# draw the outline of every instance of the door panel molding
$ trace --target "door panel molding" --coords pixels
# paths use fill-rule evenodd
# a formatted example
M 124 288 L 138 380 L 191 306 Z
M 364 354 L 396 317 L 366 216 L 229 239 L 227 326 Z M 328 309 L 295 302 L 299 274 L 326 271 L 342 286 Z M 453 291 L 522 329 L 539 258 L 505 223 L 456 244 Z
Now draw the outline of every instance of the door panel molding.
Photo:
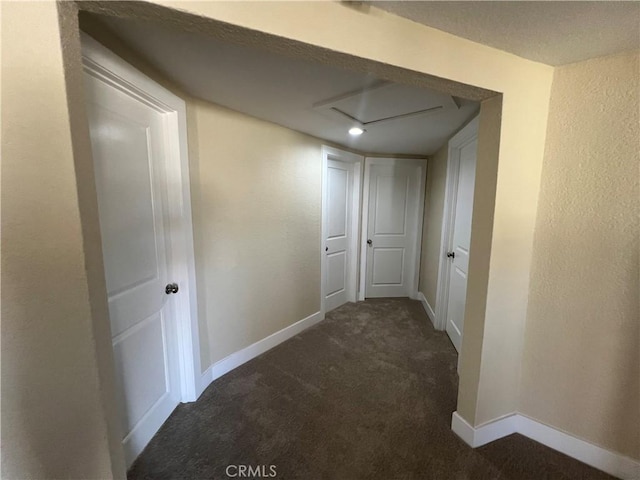
M 445 198 L 441 234 L 437 289 L 434 327 L 439 330 L 446 330 L 449 294 L 450 264 L 446 255 L 450 249 L 453 239 L 458 183 L 459 178 L 461 150 L 467 145 L 477 139 L 479 117 L 477 116 L 449 140 L 445 192 Z
M 367 242 L 367 236 L 369 225 L 369 218 L 371 183 L 371 168 L 376 165 L 391 166 L 415 166 L 420 170 L 417 179 L 418 200 L 416 205 L 415 234 L 412 242 L 413 252 L 407 264 L 410 271 L 407 289 L 409 298 L 417 299 L 420 267 L 421 245 L 423 221 L 427 163 L 427 159 L 402 159 L 382 157 L 366 157 L 364 164 L 364 174 L 362 202 L 362 218 L 359 267 L 360 269 L 358 293 L 358 300 L 365 300 L 366 290 L 367 269 L 372 267 L 367 265 L 367 253 L 369 246 Z M 412 222 L 411 218 L 405 218 L 403 230 L 407 231 L 407 222 Z M 396 235 L 388 234 L 389 238 Z M 408 198 L 403 199 L 407 202 Z
M 359 238 L 360 240 L 360 223 L 362 192 L 362 174 L 364 163 L 364 157 L 350 152 L 327 146 L 322 146 L 322 222 L 320 251 L 321 259 L 321 313 L 323 317 L 328 310 L 332 309 L 332 298 L 327 298 L 342 292 L 338 290 L 331 293 L 327 292 L 327 281 L 328 277 L 326 244 L 328 239 L 337 240 L 342 239 L 346 240 L 347 261 L 345 267 L 347 272 L 346 276 L 347 280 L 345 286 L 347 301 L 353 302 L 357 301 Z M 349 219 L 347 227 L 348 235 L 329 237 L 328 200 L 328 183 L 329 161 L 336 161 L 352 165 L 353 177 L 350 181 L 351 185 L 350 205 L 346 205 L 345 215 Z

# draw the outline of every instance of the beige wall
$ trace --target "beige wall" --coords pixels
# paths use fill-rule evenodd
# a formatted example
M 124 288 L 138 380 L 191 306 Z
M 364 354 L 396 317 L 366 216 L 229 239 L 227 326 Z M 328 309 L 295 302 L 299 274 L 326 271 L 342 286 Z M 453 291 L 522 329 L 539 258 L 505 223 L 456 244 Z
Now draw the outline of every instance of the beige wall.
M 640 460 L 640 392 L 639 229 L 639 191 L 638 168 L 640 157 L 640 56 L 638 52 L 592 60 L 558 68 L 555 73 L 551 98 L 548 131 L 535 237 L 529 306 L 524 347 L 520 409 L 528 416 L 571 433 L 593 443 Z
M 109 416 L 115 403 L 109 379 L 111 370 L 101 376 L 100 363 L 112 369 L 105 293 L 96 298 L 95 291 L 104 290 L 102 271 L 96 276 L 92 266 L 84 262 L 88 258 L 101 258 L 99 247 L 86 241 L 98 230 L 90 231 L 91 221 L 82 226 L 78 198 L 84 191 L 76 185 L 76 174 L 82 183 L 87 178 L 74 160 L 83 147 L 73 137 L 69 114 L 78 104 L 83 108 L 81 91 L 70 71 L 65 85 L 64 54 L 70 50 L 76 54 L 77 38 L 64 35 L 61 40 L 55 3 L 2 2 L 2 153 L 2 345 L 1 476 L 6 479 L 43 478 L 101 479 L 125 476 L 115 417 Z
M 194 102 L 189 107 L 194 111 L 190 116 L 189 136 L 197 132 L 197 152 L 190 151 L 196 263 L 198 267 L 198 298 L 203 331 L 203 368 L 320 310 L 321 145 L 319 140 L 252 117 L 204 102 Z
M 439 261 L 440 257 L 443 212 L 444 208 L 448 152 L 448 144 L 446 143 L 433 156 L 428 159 L 428 164 L 425 194 L 420 273 L 419 290 L 424 296 L 435 313 L 436 305 Z

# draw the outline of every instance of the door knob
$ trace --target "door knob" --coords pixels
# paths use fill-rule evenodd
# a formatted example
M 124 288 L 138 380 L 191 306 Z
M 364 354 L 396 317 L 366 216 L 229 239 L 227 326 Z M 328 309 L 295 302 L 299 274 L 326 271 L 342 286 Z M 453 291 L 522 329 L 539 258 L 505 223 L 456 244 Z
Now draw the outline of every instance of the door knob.
M 169 283 L 171 284 L 167 284 L 165 288 L 165 293 L 168 295 L 173 293 L 174 294 L 178 292 L 179 288 L 178 284 L 176 283 Z
M 372 246 L 372 242 L 373 243 L 371 239 L 368 239 L 367 242 L 368 245 L 371 246 Z
M 455 252 L 447 252 L 447 257 L 454 259 L 455 259 Z

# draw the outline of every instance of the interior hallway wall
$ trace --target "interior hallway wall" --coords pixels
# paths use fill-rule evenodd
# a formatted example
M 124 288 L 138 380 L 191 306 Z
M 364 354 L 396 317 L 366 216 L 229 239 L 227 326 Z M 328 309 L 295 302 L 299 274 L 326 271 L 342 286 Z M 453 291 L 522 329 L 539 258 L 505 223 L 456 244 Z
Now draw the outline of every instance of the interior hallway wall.
M 112 387 L 113 367 L 100 244 L 93 241 L 99 233 L 97 215 L 91 223 L 85 214 L 93 205 L 79 200 L 93 182 L 83 97 L 79 70 L 67 70 L 66 58 L 79 56 L 76 16 L 70 15 L 63 20 L 68 29 L 60 29 L 56 2 L 1 2 L 2 88 L 2 230 L 1 421 L 1 477 L 9 479 L 49 479 L 54 478 L 99 479 L 126 478 L 118 420 L 115 416 L 115 395 Z M 78 131 L 78 123 L 86 125 Z
M 547 141 L 535 234 L 520 397 L 520 411 L 535 419 L 571 433 L 592 443 L 640 460 L 640 330 L 639 239 L 640 89 L 640 52 L 590 60 L 556 68 L 551 96 Z
M 447 166 L 448 156 L 448 143 L 445 143 L 435 154 L 428 159 L 422 239 L 419 291 L 423 294 L 434 312 L 436 308 L 437 294 L 438 272 L 441 248 L 442 223 L 444 210 Z
M 197 135 L 197 157 L 191 152 L 192 193 L 196 262 L 198 273 L 198 299 L 207 324 L 208 338 L 201 338 L 201 342 L 208 342 L 209 358 L 204 358 L 207 352 L 203 349 L 203 368 L 320 310 L 321 149 L 322 143 L 317 139 L 204 101 L 194 101 L 189 108 L 193 110 L 189 136 Z

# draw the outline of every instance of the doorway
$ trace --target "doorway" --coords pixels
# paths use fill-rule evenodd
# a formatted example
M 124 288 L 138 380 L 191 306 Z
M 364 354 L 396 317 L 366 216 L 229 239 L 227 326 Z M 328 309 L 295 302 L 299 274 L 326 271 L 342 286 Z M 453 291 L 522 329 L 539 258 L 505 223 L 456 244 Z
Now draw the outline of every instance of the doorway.
M 406 72 L 398 72 L 399 77 L 397 78 L 405 78 L 401 75 L 406 75 Z M 362 294 L 364 298 L 364 289 L 362 289 Z M 317 240 L 313 243 L 317 245 Z M 318 199 L 320 196 L 321 195 L 317 195 Z M 317 298 L 317 296 L 313 296 L 316 298 Z M 315 257 L 317 260 L 317 256 Z M 316 256 L 317 254 L 317 253 L 315 254 Z M 478 98 L 480 97 L 475 97 Z M 391 78 L 390 76 L 389 78 Z M 316 248 L 315 246 L 314 248 Z
M 186 149 L 186 123 L 184 102 L 122 60 L 90 37 L 82 34 L 82 46 L 87 115 L 91 139 L 112 341 L 117 401 L 126 463 L 131 464 L 179 403 L 196 399 L 195 381 L 200 372 L 195 293 L 195 276 Z
M 361 183 L 363 162 L 363 157 L 349 152 L 325 146 L 323 150 L 323 178 L 322 237 L 323 241 L 322 280 L 322 311 L 326 313 L 348 302 L 356 302 L 358 248 L 360 228 Z
M 380 297 L 405 297 L 416 298 L 418 286 L 422 228 L 425 188 L 426 160 L 383 158 L 367 158 L 365 163 L 363 209 L 363 240 L 361 246 L 361 264 L 360 299 Z
M 442 236 L 436 311 L 436 322 L 439 327 L 445 329 L 457 351 L 461 351 L 463 336 L 470 248 L 474 190 L 475 186 L 477 153 L 478 117 L 475 117 L 449 141 L 448 148 L 447 173 L 444 211 L 443 215 Z

